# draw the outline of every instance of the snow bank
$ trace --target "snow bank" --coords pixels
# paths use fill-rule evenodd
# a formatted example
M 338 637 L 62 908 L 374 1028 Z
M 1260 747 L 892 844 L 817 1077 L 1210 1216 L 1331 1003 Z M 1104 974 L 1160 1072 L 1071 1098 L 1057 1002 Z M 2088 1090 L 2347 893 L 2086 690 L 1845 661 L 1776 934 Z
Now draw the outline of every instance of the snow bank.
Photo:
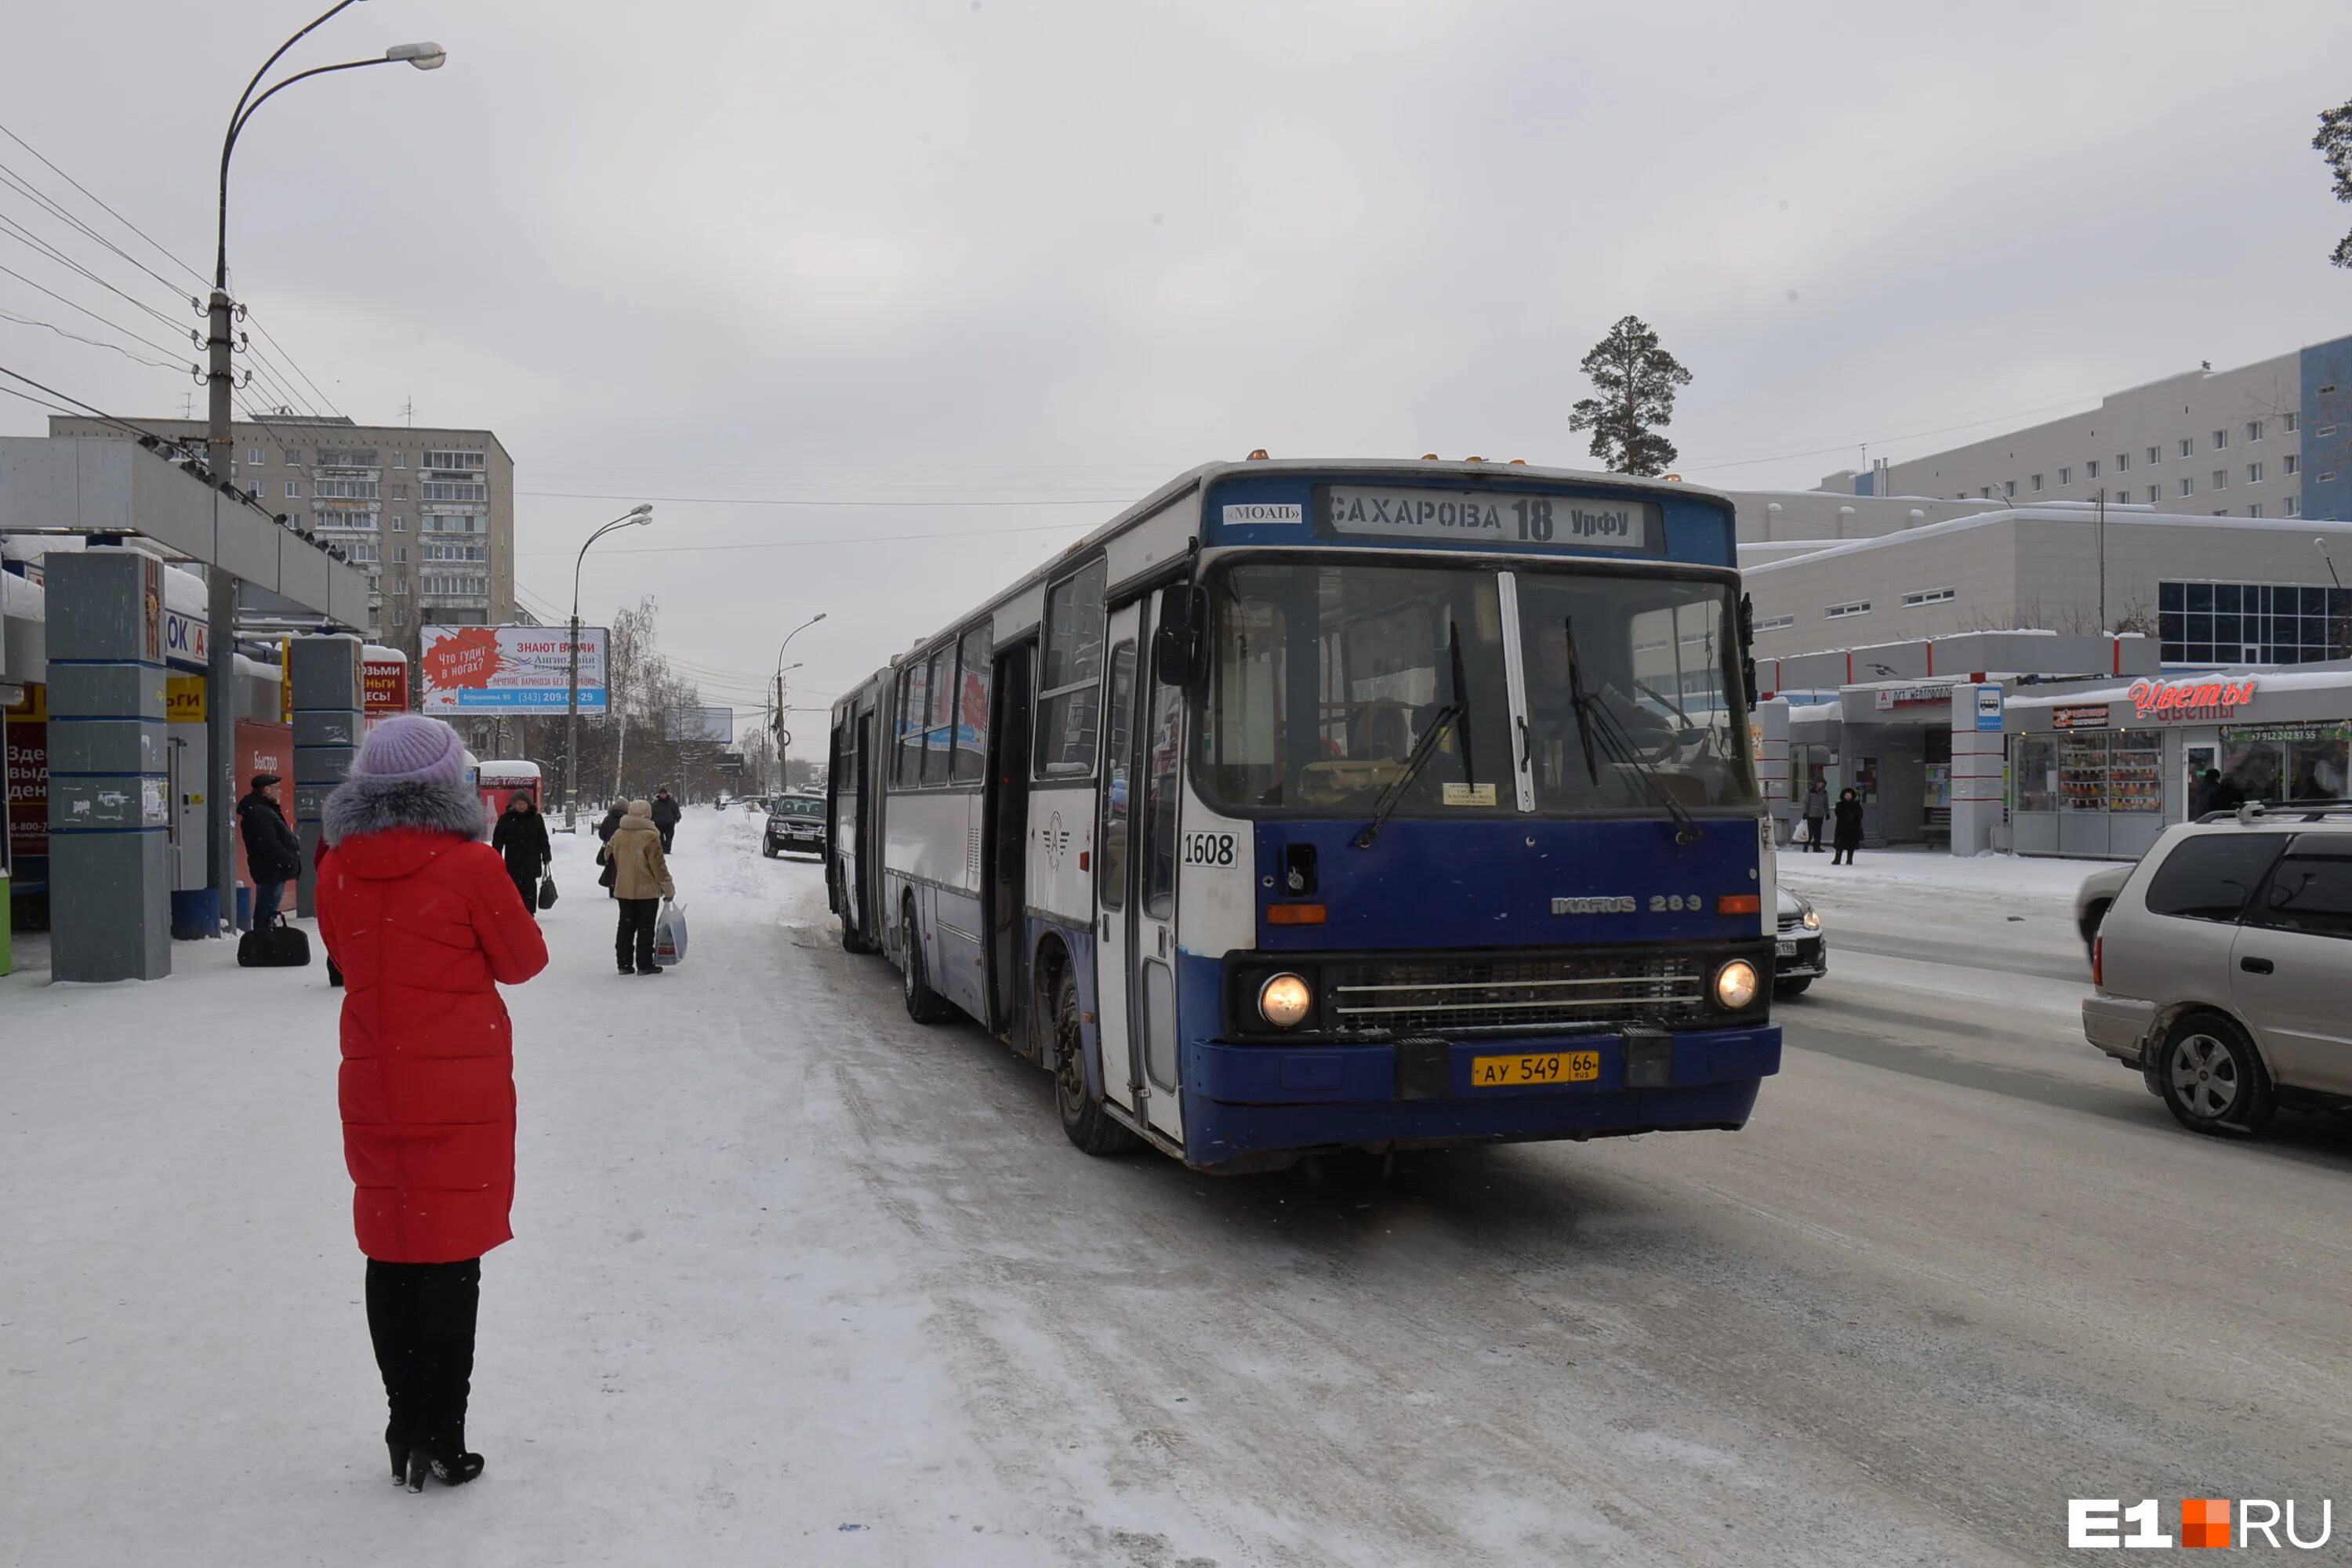
M 1779 870 L 1780 880 L 1811 896 L 1818 890 L 1843 886 L 1906 887 L 2010 894 L 2023 899 L 2039 899 L 2060 893 L 2070 897 L 2086 877 L 2116 862 L 1984 854 L 1966 858 L 1924 849 L 1862 850 L 1853 866 L 1832 866 L 1828 854 L 1809 854 L 1784 847 L 1780 853 Z

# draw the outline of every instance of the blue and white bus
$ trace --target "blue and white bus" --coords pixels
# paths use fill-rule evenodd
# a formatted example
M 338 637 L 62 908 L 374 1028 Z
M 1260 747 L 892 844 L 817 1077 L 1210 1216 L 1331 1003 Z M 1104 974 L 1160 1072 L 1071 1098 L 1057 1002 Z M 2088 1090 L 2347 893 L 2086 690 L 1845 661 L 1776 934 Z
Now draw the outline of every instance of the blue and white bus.
M 1100 1154 L 1147 1143 L 1199 1169 L 1277 1168 L 1304 1153 L 1741 1127 L 1780 1053 L 1769 1014 L 1776 915 L 1772 841 L 1751 764 L 1746 619 L 1727 500 L 1679 483 L 1474 461 L 1249 461 L 1187 472 L 878 672 L 834 707 L 828 885 L 846 947 L 887 953 L 919 1021 L 970 1016 L 1055 1077 L 1060 1118 L 1074 1143 Z

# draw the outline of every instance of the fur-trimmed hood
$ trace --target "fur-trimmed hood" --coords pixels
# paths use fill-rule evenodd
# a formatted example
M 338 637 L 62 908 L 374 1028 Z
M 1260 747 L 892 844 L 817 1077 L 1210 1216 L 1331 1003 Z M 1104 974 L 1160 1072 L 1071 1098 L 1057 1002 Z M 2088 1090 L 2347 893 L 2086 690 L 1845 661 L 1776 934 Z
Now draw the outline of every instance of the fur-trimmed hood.
M 331 792 L 322 811 L 323 837 L 330 846 L 340 846 L 345 839 L 405 828 L 478 840 L 485 834 L 484 812 L 478 796 L 462 779 L 453 783 L 415 779 L 350 779 Z

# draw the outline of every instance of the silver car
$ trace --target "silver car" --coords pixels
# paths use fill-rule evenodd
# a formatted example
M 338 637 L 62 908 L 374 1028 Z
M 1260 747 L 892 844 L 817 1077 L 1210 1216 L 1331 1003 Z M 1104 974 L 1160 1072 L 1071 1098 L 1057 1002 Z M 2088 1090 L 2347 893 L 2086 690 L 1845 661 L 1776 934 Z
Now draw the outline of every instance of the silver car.
M 1774 991 L 1777 997 L 1792 998 L 1807 990 L 1814 980 L 1827 974 L 1827 945 L 1819 913 L 1807 899 L 1783 886 L 1778 889 L 1777 935 Z
M 2352 1109 L 2352 806 L 2245 808 L 2235 818 L 2173 826 L 2131 873 L 2098 926 L 2094 949 L 2095 992 L 2081 1006 L 2089 1043 L 2140 1071 L 2181 1124 L 2200 1132 L 2252 1134 L 2282 1106 L 2311 1110 Z

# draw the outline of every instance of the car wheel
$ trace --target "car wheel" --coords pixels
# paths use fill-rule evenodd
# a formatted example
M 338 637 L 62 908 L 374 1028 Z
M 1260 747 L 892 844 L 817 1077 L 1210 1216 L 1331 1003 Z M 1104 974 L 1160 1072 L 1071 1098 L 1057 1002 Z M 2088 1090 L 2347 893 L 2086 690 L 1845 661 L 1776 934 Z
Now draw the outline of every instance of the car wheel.
M 1070 1142 L 1087 1154 L 1105 1157 L 1126 1153 L 1139 1145 L 1135 1134 L 1112 1118 L 1098 1097 L 1090 1092 L 1086 1082 L 1082 1016 L 1076 978 L 1066 967 L 1056 983 L 1053 1015 L 1055 1049 L 1055 1100 L 1060 1121 Z
M 954 1006 L 930 987 L 926 972 L 913 901 L 906 903 L 902 922 L 902 984 L 907 1012 L 916 1022 L 928 1025 L 942 1023 L 955 1016 Z
M 2185 1128 L 2206 1134 L 2258 1134 L 2275 1112 L 2275 1099 L 2268 1074 L 2244 1031 L 2231 1019 L 2214 1012 L 2198 1012 L 2183 1017 L 2168 1032 L 2158 1060 L 2157 1084 L 2167 1107 Z
M 1813 977 L 1805 976 L 1776 981 L 1774 988 L 1776 997 L 1783 999 L 1794 998 L 1805 993 L 1812 983 Z

